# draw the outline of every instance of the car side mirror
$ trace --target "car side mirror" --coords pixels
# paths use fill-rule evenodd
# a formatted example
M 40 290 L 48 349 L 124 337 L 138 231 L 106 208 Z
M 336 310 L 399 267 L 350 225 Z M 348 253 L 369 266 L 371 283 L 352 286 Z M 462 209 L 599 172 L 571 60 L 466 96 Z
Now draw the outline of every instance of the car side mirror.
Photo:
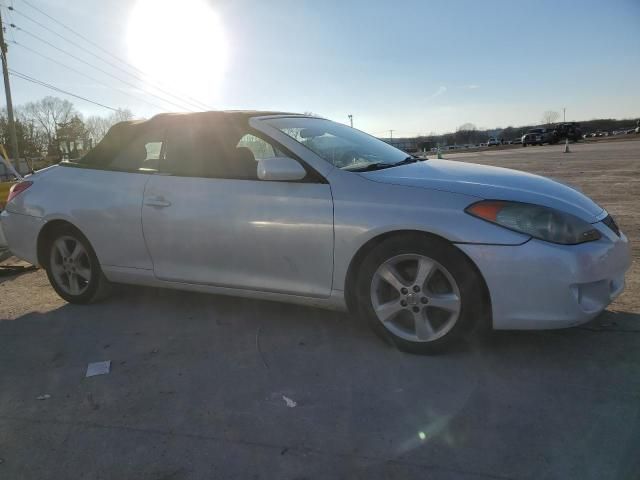
M 272 181 L 294 181 L 303 179 L 306 175 L 306 172 L 303 166 L 297 161 L 291 158 L 285 157 L 273 157 L 259 160 L 257 168 L 257 172 L 259 180 Z

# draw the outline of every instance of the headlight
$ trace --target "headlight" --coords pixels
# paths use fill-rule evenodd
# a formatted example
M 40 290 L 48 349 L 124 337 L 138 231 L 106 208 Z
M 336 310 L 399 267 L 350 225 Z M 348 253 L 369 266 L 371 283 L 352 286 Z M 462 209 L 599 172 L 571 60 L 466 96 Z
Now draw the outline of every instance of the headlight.
M 512 230 L 529 235 L 536 238 L 554 243 L 572 245 L 597 240 L 601 237 L 600 232 L 587 222 L 573 215 L 550 208 L 532 204 L 503 201 L 492 201 L 488 200 L 474 203 L 464 210 L 471 215 Z

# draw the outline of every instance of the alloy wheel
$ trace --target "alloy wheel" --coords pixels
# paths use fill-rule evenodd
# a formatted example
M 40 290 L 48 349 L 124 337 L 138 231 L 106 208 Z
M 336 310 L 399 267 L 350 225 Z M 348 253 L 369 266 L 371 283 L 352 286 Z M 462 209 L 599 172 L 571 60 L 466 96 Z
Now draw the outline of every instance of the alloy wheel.
M 81 242 L 77 239 L 71 236 L 61 236 L 54 241 L 51 248 L 50 257 L 50 268 L 58 287 L 69 295 L 77 296 L 83 294 L 89 286 L 92 274 L 91 262 L 87 251 Z
M 401 254 L 390 258 L 380 265 L 373 275 L 370 292 L 373 309 L 378 319 L 389 332 L 405 340 L 413 342 L 429 342 L 440 338 L 450 331 L 459 319 L 461 310 L 461 297 L 457 283 L 448 270 L 442 265 L 428 256 L 417 254 Z

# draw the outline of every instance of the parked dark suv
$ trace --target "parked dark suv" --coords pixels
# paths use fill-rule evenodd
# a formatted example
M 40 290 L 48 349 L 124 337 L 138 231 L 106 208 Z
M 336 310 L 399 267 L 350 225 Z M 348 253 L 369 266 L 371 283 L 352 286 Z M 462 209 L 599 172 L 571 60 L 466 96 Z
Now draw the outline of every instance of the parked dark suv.
M 579 124 L 575 122 L 570 122 L 566 123 L 563 123 L 556 125 L 555 129 L 558 139 L 559 140 L 564 139 L 568 139 L 571 141 L 579 141 L 582 137 L 582 131 Z
M 525 147 L 528 145 L 542 145 L 546 143 L 551 144 L 557 143 L 558 139 L 556 132 L 553 130 L 545 128 L 535 128 L 529 130 L 522 138 L 522 146 Z

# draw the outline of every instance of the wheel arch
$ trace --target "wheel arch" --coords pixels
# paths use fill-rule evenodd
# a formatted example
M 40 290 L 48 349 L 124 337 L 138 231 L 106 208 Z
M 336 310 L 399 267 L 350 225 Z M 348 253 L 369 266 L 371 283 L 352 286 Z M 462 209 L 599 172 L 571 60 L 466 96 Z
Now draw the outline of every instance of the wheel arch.
M 485 310 L 482 315 L 482 326 L 490 328 L 492 325 L 492 313 L 491 298 L 487 284 L 482 273 L 473 260 L 466 255 L 466 253 L 456 247 L 454 243 L 442 236 L 425 231 L 415 230 L 396 230 L 382 233 L 370 239 L 361 246 L 351 260 L 347 272 L 345 282 L 345 301 L 350 312 L 357 312 L 356 288 L 358 281 L 358 275 L 361 266 L 368 254 L 378 245 L 382 242 L 390 238 L 403 236 L 413 238 L 420 238 L 434 240 L 439 242 L 443 242 L 455 248 L 462 255 L 466 258 L 481 280 L 482 286 L 482 295 L 484 302 Z
M 57 231 L 62 228 L 71 228 L 77 231 L 85 238 L 87 238 L 78 227 L 71 222 L 65 219 L 54 219 L 47 221 L 38 234 L 37 243 L 36 247 L 38 264 L 41 266 L 45 266 L 47 261 L 47 255 L 46 248 L 51 239 L 51 236 Z

